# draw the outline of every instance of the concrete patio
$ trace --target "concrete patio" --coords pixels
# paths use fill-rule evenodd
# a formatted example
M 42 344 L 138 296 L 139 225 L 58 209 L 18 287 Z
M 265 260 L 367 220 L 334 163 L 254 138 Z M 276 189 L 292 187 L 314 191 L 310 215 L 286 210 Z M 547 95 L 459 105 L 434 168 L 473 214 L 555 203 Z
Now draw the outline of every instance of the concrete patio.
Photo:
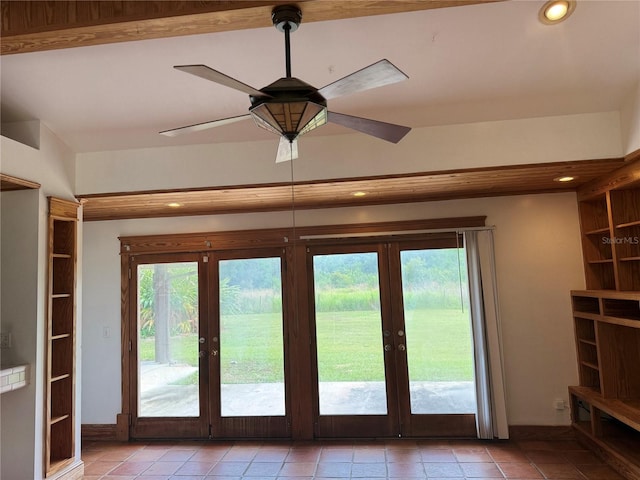
M 193 374 L 198 369 L 189 366 L 146 363 L 141 366 L 140 399 L 139 412 L 142 417 L 190 417 L 199 416 L 198 385 L 183 385 L 175 384 Z M 386 401 L 384 382 L 321 382 L 319 387 L 321 415 L 347 415 L 386 414 Z M 221 386 L 222 407 L 221 416 L 276 416 L 285 414 L 284 387 L 282 383 L 261 383 L 259 384 L 225 384 Z M 412 414 L 462 413 L 476 413 L 475 391 L 473 382 L 412 382 L 410 386 L 412 393 Z

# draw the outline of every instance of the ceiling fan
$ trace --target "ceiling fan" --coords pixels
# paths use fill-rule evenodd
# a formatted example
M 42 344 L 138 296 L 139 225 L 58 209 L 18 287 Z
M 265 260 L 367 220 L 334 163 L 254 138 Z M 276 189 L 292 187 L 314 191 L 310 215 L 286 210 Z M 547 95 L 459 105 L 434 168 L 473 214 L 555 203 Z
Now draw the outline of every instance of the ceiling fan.
M 290 34 L 298 28 L 302 18 L 302 13 L 296 6 L 277 6 L 272 12 L 272 20 L 275 27 L 285 35 L 285 48 L 286 76 L 259 90 L 204 65 L 183 65 L 173 67 L 179 70 L 249 94 L 251 105 L 247 114 L 181 127 L 160 132 L 160 134 L 171 137 L 185 133 L 190 133 L 253 118 L 257 125 L 281 137 L 275 162 L 280 162 L 298 158 L 297 137 L 330 122 L 394 143 L 398 142 L 412 129 L 404 126 L 327 111 L 327 100 L 341 96 L 391 84 L 407 79 L 406 75 L 386 59 L 381 60 L 319 89 L 291 76 Z

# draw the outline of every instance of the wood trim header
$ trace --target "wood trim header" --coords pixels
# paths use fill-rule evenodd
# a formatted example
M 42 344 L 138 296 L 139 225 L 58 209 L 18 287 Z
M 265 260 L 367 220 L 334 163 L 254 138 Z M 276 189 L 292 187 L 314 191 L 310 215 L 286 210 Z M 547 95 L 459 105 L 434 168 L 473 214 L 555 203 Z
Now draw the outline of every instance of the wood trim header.
M 419 202 L 510 195 L 574 191 L 581 185 L 611 172 L 625 165 L 624 159 L 611 159 L 505 166 L 354 178 L 347 178 L 287 183 L 231 186 L 77 195 L 82 200 L 84 220 L 89 221 L 256 212 L 301 210 Z M 554 181 L 559 176 L 573 175 L 577 180 L 567 184 Z M 359 198 L 352 194 L 362 190 L 368 194 Z M 180 204 L 178 208 L 170 207 L 171 202 Z
M 353 0 L 299 0 L 294 2 L 279 0 L 260 1 L 246 0 L 175 1 L 161 0 L 112 0 L 28 1 L 2 0 L 0 4 L 2 33 L 1 54 L 14 54 L 93 45 L 266 27 L 271 26 L 271 11 L 275 5 L 294 3 L 301 9 L 304 23 L 375 15 L 388 14 L 492 2 L 501 0 L 413 0 L 391 1 Z
M 297 227 L 219 232 L 119 237 L 121 245 L 120 254 L 127 255 L 198 252 L 235 249 L 291 246 L 295 242 L 299 244 L 328 243 L 341 243 L 345 239 L 324 239 L 320 241 L 305 240 L 301 237 L 309 236 L 330 235 L 353 236 L 348 240 L 353 242 L 356 237 L 365 234 L 370 234 L 361 241 L 371 241 L 371 239 L 398 238 L 398 232 L 402 232 L 405 237 L 411 236 L 411 231 L 451 229 L 453 233 L 458 229 L 481 227 L 485 225 L 486 216 L 443 218 L 421 220 L 355 224 L 351 225 L 332 225 L 308 227 Z
M 9 175 L 0 173 L 0 191 L 11 191 L 29 189 L 38 189 L 42 186 L 38 183 L 23 179 Z
M 577 191 L 579 201 L 603 195 L 608 191 L 612 190 L 630 188 L 640 185 L 640 149 L 628 154 L 625 158 L 625 162 L 620 168 L 608 173 L 589 182 L 580 187 Z
M 69 219 L 77 221 L 78 219 L 78 210 L 80 206 L 80 203 L 74 201 L 48 196 L 49 206 L 49 214 L 51 217 Z

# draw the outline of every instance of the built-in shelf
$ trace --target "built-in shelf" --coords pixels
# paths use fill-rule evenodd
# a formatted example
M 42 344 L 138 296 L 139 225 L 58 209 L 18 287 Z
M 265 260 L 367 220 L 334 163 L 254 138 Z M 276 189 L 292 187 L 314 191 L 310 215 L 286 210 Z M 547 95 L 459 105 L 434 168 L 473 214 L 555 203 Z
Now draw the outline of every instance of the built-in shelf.
M 598 365 L 593 364 L 589 362 L 584 361 L 580 363 L 585 366 L 594 370 L 599 370 L 599 369 Z
M 604 290 L 572 291 L 572 300 L 580 385 L 568 387 L 571 401 L 572 424 L 579 439 L 600 452 L 610 464 L 629 480 L 640 480 L 640 376 L 637 371 L 640 364 L 640 292 L 621 292 Z
M 51 378 L 50 381 L 52 383 L 65 379 L 70 377 L 70 374 L 63 374 Z
M 636 220 L 638 221 L 627 222 L 629 223 L 624 223 L 617 225 L 616 226 L 617 229 L 621 229 L 633 227 L 638 226 L 640 226 L 640 220 Z
M 49 206 L 48 300 L 46 351 L 46 378 L 45 413 L 46 429 L 44 441 L 44 453 L 45 477 L 51 477 L 72 463 L 75 457 L 75 390 L 77 382 L 75 378 L 76 294 L 76 261 L 77 243 L 78 203 L 49 197 Z
M 587 235 L 599 235 L 605 233 L 609 233 L 610 230 L 608 226 L 607 227 L 599 228 L 585 232 L 584 234 Z
M 51 340 L 57 340 L 67 338 L 68 338 L 72 335 L 67 333 L 67 334 L 52 335 Z
M 53 425 L 66 419 L 69 418 L 69 415 L 60 415 L 62 416 L 52 417 L 49 424 Z
M 578 191 L 578 202 L 586 283 L 587 288 L 597 290 L 640 291 L 640 155 L 638 150 L 634 159 L 610 175 L 582 187 Z

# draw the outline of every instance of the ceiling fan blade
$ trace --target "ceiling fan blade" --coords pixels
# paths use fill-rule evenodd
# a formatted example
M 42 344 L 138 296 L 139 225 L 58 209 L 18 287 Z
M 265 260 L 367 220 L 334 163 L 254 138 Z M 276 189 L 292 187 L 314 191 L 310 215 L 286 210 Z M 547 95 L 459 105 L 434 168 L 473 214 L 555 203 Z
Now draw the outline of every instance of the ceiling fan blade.
M 412 129 L 409 127 L 387 123 L 369 119 L 332 112 L 328 112 L 328 122 L 334 123 L 393 143 L 397 143 Z
M 280 163 L 298 158 L 298 148 L 297 139 L 294 139 L 291 143 L 287 138 L 283 136 L 281 136 L 276 157 L 276 163 Z
M 212 69 L 205 65 L 183 65 L 181 66 L 174 66 L 175 69 L 206 79 L 219 84 L 225 86 L 238 90 L 253 96 L 269 97 L 271 96 L 256 89 L 222 73 Z
M 216 120 L 177 128 L 159 132 L 159 134 L 170 137 L 174 137 L 182 134 L 191 133 L 216 127 L 233 123 L 247 119 L 251 117 L 250 113 L 243 115 Z
M 371 65 L 353 73 L 319 89 L 318 91 L 325 99 L 329 99 L 391 84 L 408 79 L 409 77 L 387 60 L 383 59 Z

